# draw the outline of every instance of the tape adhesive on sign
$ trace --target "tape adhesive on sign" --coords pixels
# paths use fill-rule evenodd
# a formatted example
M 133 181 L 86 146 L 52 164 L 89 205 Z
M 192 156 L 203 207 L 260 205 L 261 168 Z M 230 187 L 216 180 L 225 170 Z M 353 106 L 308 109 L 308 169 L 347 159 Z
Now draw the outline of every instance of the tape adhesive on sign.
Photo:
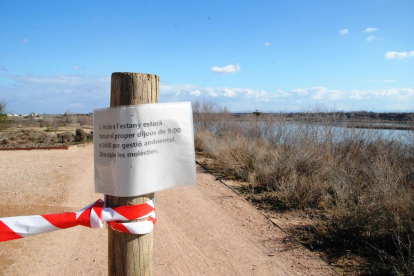
M 154 199 L 142 204 L 117 207 L 105 207 L 104 201 L 100 199 L 77 212 L 70 212 L 54 214 L 26 216 L 0 218 L 0 242 L 23 238 L 76 226 L 81 225 L 92 228 L 102 228 L 103 222 L 107 222 L 113 230 L 134 234 L 146 234 L 152 231 L 156 222 L 155 210 L 154 205 Z M 123 223 L 122 221 L 127 221 L 146 218 L 147 220 L 136 222 Z

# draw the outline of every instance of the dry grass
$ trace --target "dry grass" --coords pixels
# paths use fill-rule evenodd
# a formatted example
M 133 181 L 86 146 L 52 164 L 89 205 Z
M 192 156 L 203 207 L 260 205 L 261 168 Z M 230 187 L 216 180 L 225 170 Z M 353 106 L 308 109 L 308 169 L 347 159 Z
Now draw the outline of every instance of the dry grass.
M 46 146 L 51 146 L 57 142 L 56 135 L 37 129 L 26 128 L 24 129 L 20 129 L 10 130 L 0 133 L 0 147 L 10 147 L 8 148 L 17 147 L 26 147 L 41 146 L 39 145 Z
M 407 136 L 400 139 L 393 137 L 391 131 L 387 137 L 382 131 L 336 127 L 346 123 L 333 115 L 316 118 L 317 124 L 304 122 L 289 122 L 279 116 L 277 121 L 268 118 L 259 122 L 254 114 L 245 121 L 238 121 L 224 109 L 209 103 L 205 104 L 196 103 L 194 110 L 196 151 L 214 160 L 215 166 L 224 174 L 242 179 L 250 183 L 249 191 L 252 198 L 265 200 L 272 203 L 281 210 L 298 209 L 315 218 L 315 225 L 308 234 L 312 243 L 319 243 L 350 248 L 362 254 L 374 254 L 379 258 L 370 260 L 371 272 L 401 275 L 414 275 L 414 141 L 412 133 L 407 132 Z M 307 116 L 314 122 L 318 113 Z
M 49 117 L 38 119 L 40 118 L 35 119 L 32 117 L 11 119 L 7 129 L 0 131 L 0 148 L 14 148 L 47 147 L 66 145 L 88 141 L 88 142 L 93 140 L 92 131 L 93 127 L 89 125 L 80 125 L 80 123 L 69 124 L 63 123 L 63 120 L 57 116 L 49 116 Z M 90 118 L 87 116 L 79 116 L 81 121 L 85 118 Z M 89 120 L 85 120 L 82 122 L 92 122 Z

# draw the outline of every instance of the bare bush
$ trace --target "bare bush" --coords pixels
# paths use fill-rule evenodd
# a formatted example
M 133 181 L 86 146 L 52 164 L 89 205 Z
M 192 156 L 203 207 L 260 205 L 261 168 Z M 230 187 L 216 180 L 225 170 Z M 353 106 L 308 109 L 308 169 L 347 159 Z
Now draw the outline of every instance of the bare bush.
M 26 127 L 33 127 L 37 126 L 37 122 L 34 117 L 28 117 L 26 118 L 21 121 L 23 126 Z
M 93 125 L 92 118 L 92 117 L 84 115 L 82 115 L 78 117 L 78 123 L 81 125 L 79 126 L 89 125 Z
M 77 119 L 78 119 L 76 115 L 72 111 L 68 110 L 67 110 L 64 115 L 65 119 L 65 122 L 69 124 L 73 124 L 77 123 Z
M 54 129 L 55 133 L 56 135 L 59 128 L 62 124 L 62 120 L 59 118 L 52 118 L 54 119 L 50 122 L 50 126 Z
M 50 117 L 46 117 L 38 121 L 39 125 L 41 125 L 43 127 L 50 127 L 51 124 L 53 120 L 54 119 Z
M 220 133 L 227 129 L 232 125 L 228 123 L 235 118 L 226 108 L 223 108 L 216 104 L 209 102 L 202 102 L 196 101 L 198 102 L 193 103 L 193 113 L 195 128 L 200 130 L 202 129 L 206 129 Z

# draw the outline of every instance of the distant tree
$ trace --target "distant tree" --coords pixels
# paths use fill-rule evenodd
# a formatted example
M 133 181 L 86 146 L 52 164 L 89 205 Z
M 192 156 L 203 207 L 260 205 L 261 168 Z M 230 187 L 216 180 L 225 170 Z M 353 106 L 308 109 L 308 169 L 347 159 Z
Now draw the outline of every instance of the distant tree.
M 2 131 L 8 127 L 10 123 L 10 122 L 9 118 L 8 118 L 6 113 L 7 105 L 4 101 L 0 101 L 0 131 Z
M 56 135 L 58 130 L 62 123 L 62 120 L 60 118 L 54 117 L 46 117 L 48 118 L 44 118 L 43 122 L 46 123 L 46 126 L 53 129 L 55 132 Z
M 83 115 L 78 117 L 78 122 L 80 125 L 81 126 L 86 125 L 90 125 L 94 124 L 92 122 L 92 118 L 89 116 Z
M 5 114 L 6 112 L 6 108 L 7 106 L 5 102 L 1 101 L 0 102 L 0 114 Z
M 49 127 L 51 126 L 53 119 L 52 117 L 44 117 L 42 121 L 44 125 L 44 126 Z
M 37 122 L 34 117 L 29 117 L 23 120 L 22 118 L 22 123 L 24 127 L 33 127 L 37 125 Z
M 62 122 L 62 120 L 58 118 L 53 118 L 53 120 L 51 122 L 51 127 L 54 129 L 55 133 L 56 135 L 57 133 L 57 131 L 60 126 L 61 126 Z
M 13 120 L 13 126 L 15 126 L 21 128 L 22 128 L 23 122 L 23 117 L 19 116 L 17 117 L 13 117 L 12 122 Z
M 77 118 L 76 113 L 75 115 L 72 111 L 68 110 L 64 113 L 66 123 L 71 124 L 77 123 Z

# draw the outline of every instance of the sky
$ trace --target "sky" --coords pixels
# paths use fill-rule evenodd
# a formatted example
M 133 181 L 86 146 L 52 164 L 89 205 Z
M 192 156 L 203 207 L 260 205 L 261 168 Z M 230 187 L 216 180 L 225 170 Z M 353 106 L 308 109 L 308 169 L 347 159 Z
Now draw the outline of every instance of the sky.
M 329 0 L 311 1 L 214 1 L 103 1 L 0 1 L 0 101 L 6 102 L 9 113 L 61 114 L 69 110 L 75 113 L 88 113 L 95 109 L 109 106 L 111 73 L 116 72 L 134 72 L 155 74 L 160 77 L 160 102 L 205 101 L 216 103 L 234 112 L 250 112 L 257 109 L 266 112 L 308 111 L 322 108 L 326 110 L 387 112 L 414 111 L 414 1 L 376 1 L 362 0 L 333 1 Z

